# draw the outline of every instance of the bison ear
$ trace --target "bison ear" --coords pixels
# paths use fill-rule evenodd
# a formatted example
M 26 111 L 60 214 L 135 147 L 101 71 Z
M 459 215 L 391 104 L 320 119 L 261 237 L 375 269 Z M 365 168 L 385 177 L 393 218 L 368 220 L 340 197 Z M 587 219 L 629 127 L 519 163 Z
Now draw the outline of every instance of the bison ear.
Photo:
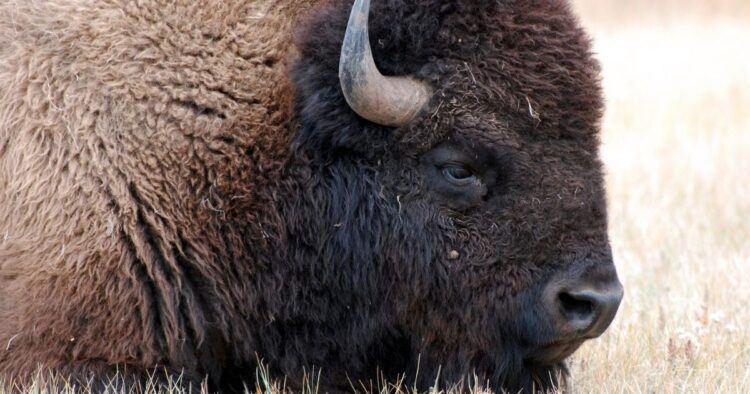
M 368 23 L 370 0 L 356 0 L 352 8 L 341 52 L 339 68 L 339 80 L 345 98 L 350 107 L 361 117 L 378 124 L 395 127 L 403 126 L 416 117 L 432 96 L 432 90 L 430 86 L 411 77 L 395 76 L 383 76 L 376 67 L 369 42 Z

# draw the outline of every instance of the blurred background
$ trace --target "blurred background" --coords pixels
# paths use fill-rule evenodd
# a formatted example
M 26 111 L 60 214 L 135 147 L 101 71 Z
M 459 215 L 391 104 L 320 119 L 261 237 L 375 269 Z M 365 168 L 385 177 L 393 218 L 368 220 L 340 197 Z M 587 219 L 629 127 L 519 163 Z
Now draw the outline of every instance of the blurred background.
M 612 328 L 599 340 L 587 343 L 571 362 L 574 392 L 750 392 L 750 199 L 750 0 L 573 0 L 573 5 L 594 39 L 595 52 L 602 64 L 607 110 L 603 126 L 602 157 L 606 165 L 610 215 L 610 231 L 616 262 L 626 289 L 625 302 Z

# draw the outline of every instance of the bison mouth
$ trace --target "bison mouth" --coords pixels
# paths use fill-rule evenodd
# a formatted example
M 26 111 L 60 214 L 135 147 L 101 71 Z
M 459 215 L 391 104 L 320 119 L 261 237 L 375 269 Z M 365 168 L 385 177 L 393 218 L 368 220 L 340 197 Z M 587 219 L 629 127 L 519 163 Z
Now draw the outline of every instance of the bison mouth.
M 579 272 L 567 272 L 559 273 L 529 295 L 523 300 L 522 305 L 532 305 L 536 307 L 523 309 L 521 322 L 516 333 L 521 338 L 525 339 L 527 354 L 525 358 L 528 362 L 541 366 L 547 366 L 559 364 L 576 351 L 584 341 L 598 337 L 603 334 L 614 319 L 624 294 L 624 290 L 612 266 L 605 264 L 605 269 Z
M 540 347 L 530 353 L 527 360 L 532 363 L 541 366 L 550 366 L 558 364 L 562 362 L 570 356 L 581 346 L 584 341 L 583 339 L 579 340 L 554 342 Z

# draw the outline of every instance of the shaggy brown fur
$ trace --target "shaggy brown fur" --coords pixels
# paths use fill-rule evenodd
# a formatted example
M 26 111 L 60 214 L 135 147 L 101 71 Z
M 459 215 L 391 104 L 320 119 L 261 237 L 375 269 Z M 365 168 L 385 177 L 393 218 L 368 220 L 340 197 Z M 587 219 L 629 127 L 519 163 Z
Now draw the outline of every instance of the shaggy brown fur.
M 378 66 L 387 74 L 416 75 L 438 89 L 430 108 L 409 126 L 394 130 L 360 120 L 345 104 L 335 74 L 350 1 L 336 0 L 324 5 L 291 1 L 34 0 L 23 2 L 0 0 L 0 375 L 23 380 L 40 365 L 81 381 L 105 378 L 118 370 L 134 381 L 157 368 L 184 374 L 190 384 L 208 376 L 213 387 L 229 390 L 253 379 L 255 357 L 268 359 L 275 375 L 299 378 L 304 367 L 323 367 L 327 387 L 347 389 L 349 380 L 368 379 L 379 368 L 390 378 L 406 371 L 423 388 L 433 382 L 439 367 L 448 383 L 473 372 L 499 390 L 556 385 L 566 352 L 545 365 L 534 362 L 554 338 L 537 301 L 543 283 L 572 271 L 608 276 L 613 270 L 606 233 L 606 217 L 596 135 L 601 114 L 598 67 L 590 57 L 588 42 L 563 1 L 374 1 L 370 34 Z M 429 163 L 437 147 L 470 154 L 487 187 L 481 198 L 445 191 Z
M 38 365 L 79 372 L 111 365 L 168 366 L 197 370 L 226 351 L 219 346 L 202 346 L 214 336 L 239 339 L 250 335 L 242 327 L 228 323 L 245 319 L 240 308 L 248 302 L 243 288 L 254 267 L 250 264 L 233 264 L 236 256 L 249 255 L 238 222 L 254 223 L 244 212 L 257 210 L 255 191 L 277 177 L 289 146 L 292 92 L 286 72 L 295 18 L 305 7 L 274 1 L 210 1 L 174 3 L 166 1 L 3 1 L 0 7 L 0 235 L 0 372 L 26 375 Z M 221 302 L 206 302 L 206 297 L 215 298 Z

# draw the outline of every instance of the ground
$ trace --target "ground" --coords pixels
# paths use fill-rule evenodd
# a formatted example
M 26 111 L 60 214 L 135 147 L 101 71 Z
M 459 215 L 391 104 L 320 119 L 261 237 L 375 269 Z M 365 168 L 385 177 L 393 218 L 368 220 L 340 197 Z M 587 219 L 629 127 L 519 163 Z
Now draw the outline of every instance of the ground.
M 661 1 L 577 0 L 575 5 L 594 38 L 596 51 L 602 63 L 607 109 L 603 130 L 602 156 L 606 165 L 610 216 L 610 231 L 616 262 L 627 293 L 620 312 L 609 331 L 602 338 L 587 343 L 571 360 L 571 388 L 578 393 L 601 392 L 750 392 L 750 211 L 750 3 L 745 0 L 665 0 Z M 277 391 L 268 384 L 262 384 L 258 392 Z M 316 391 L 313 376 L 308 385 L 310 392 Z M 394 392 L 399 389 L 378 390 L 375 386 L 367 391 Z M 46 393 L 43 382 L 33 392 Z M 400 390 L 408 391 L 408 381 Z

